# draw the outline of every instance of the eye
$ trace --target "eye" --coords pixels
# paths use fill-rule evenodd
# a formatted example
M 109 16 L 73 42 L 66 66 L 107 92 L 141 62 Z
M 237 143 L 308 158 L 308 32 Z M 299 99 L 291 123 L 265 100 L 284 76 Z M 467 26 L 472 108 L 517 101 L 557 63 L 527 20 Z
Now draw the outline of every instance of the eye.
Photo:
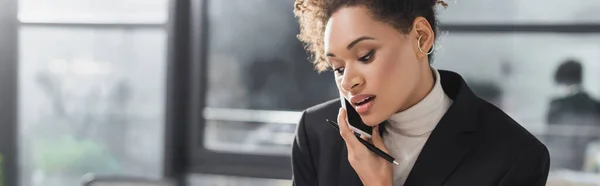
M 365 55 L 359 58 L 358 60 L 364 63 L 369 62 L 373 57 L 375 53 L 375 50 L 372 50 L 370 51 Z
M 333 69 L 334 72 L 338 75 L 343 75 L 344 73 L 345 67 L 341 67 Z

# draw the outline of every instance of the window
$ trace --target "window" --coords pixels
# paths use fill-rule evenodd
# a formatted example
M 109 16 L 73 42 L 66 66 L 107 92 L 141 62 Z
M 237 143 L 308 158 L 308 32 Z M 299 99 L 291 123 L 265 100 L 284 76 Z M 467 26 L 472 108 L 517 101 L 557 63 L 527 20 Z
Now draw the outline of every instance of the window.
M 600 77 L 598 73 L 600 69 L 600 34 L 554 34 L 550 33 L 534 34 L 504 34 L 488 33 L 472 34 L 451 33 L 446 37 L 441 39 L 434 65 L 444 69 L 450 69 L 458 72 L 474 84 L 483 83 L 492 83 L 502 90 L 502 99 L 497 101 L 502 109 L 530 130 L 541 132 L 546 124 L 545 118 L 549 102 L 556 94 L 557 86 L 553 78 L 557 67 L 563 62 L 569 59 L 575 59 L 581 62 L 584 68 L 583 76 L 583 85 L 590 95 L 600 98 Z
M 197 99 L 203 100 L 192 113 L 198 116 L 193 124 L 192 150 L 196 148 L 194 170 L 202 173 L 289 179 L 291 175 L 289 153 L 296 125 L 300 118 L 300 111 L 311 106 L 337 97 L 337 90 L 331 72 L 319 74 L 315 72 L 306 52 L 296 37 L 298 25 L 289 8 L 294 6 L 292 1 L 255 1 L 236 0 L 232 1 L 205 1 L 204 19 L 194 18 L 198 20 L 207 20 L 203 23 L 207 37 L 196 40 L 206 47 L 206 55 L 194 62 L 206 65 L 204 70 L 192 74 L 203 74 L 196 79 L 206 80 L 204 89 L 190 95 L 206 95 Z M 193 35 L 200 35 L 197 30 Z
M 164 115 L 165 107 L 167 35 L 163 25 L 167 15 L 167 0 L 143 1 L 74 1 L 64 0 L 51 2 L 30 0 L 20 0 L 19 17 L 21 24 L 19 31 L 19 98 L 18 102 L 19 124 L 20 186 L 70 186 L 81 185 L 81 176 L 88 173 L 158 178 L 162 177 L 164 145 Z
M 600 6 L 600 2 L 586 0 L 564 1 L 530 0 L 525 1 L 513 0 L 496 1 L 494 0 L 445 0 L 450 4 L 447 9 L 440 8 L 439 13 L 441 23 L 448 24 L 521 24 L 527 25 L 530 24 L 571 24 L 576 23 L 585 24 L 600 23 L 600 13 L 593 8 Z

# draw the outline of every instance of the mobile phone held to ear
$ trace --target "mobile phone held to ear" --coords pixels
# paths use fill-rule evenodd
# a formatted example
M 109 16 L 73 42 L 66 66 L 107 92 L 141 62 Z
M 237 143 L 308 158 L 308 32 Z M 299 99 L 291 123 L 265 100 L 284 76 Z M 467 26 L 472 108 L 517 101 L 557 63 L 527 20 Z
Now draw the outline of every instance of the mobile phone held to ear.
M 347 118 L 346 119 L 350 126 L 350 127 L 353 131 L 369 138 L 371 138 L 372 131 L 372 127 L 369 126 L 364 123 L 360 116 L 348 100 L 346 100 L 344 96 L 340 96 L 341 103 L 342 107 L 346 110 L 347 114 L 346 113 Z

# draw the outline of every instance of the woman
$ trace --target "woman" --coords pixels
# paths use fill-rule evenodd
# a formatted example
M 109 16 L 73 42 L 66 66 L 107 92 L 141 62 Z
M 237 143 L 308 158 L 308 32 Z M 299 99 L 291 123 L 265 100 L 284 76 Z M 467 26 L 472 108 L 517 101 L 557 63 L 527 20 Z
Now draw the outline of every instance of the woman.
M 305 110 L 299 123 L 292 153 L 293 181 L 296 186 L 333 185 L 351 186 L 356 185 L 383 186 L 399 185 L 414 186 L 435 186 L 439 185 L 464 186 L 504 185 L 508 186 L 531 185 L 540 186 L 545 185 L 549 169 L 549 155 L 546 147 L 531 134 L 499 109 L 474 95 L 459 74 L 453 72 L 435 70 L 430 65 L 437 28 L 434 8 L 438 4 L 447 5 L 443 2 L 434 0 L 296 0 L 294 13 L 299 19 L 301 30 L 299 37 L 313 54 L 315 67 L 320 71 L 331 69 L 341 95 L 351 102 L 367 125 L 374 127 L 371 140 L 374 145 L 396 158 L 400 165 L 393 165 L 370 151 L 354 136 L 346 121 L 345 110 L 341 109 L 339 100 L 333 100 Z M 340 128 L 339 134 L 324 119 L 338 120 Z

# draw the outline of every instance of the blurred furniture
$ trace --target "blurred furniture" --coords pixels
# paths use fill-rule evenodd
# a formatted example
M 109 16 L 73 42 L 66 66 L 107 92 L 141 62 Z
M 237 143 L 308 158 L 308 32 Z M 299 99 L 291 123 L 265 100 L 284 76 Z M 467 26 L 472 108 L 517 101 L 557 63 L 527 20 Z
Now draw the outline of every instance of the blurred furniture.
M 563 170 L 558 171 L 551 171 L 548 179 L 547 186 L 600 186 L 600 174 L 585 172 L 575 171 Z
M 174 181 L 166 180 L 160 180 L 152 179 L 137 177 L 115 176 L 96 176 L 91 174 L 84 176 L 83 181 L 83 186 L 176 186 L 176 183 Z
M 586 155 L 584 160 L 584 164 L 583 171 L 587 172 L 600 173 L 600 140 L 595 140 L 597 141 L 590 142 L 587 147 L 586 151 Z
M 592 159 L 595 155 L 591 152 L 590 145 L 599 140 L 600 140 L 600 127 L 591 125 L 577 125 L 559 124 L 555 125 L 548 125 L 544 133 L 536 136 L 548 147 L 552 161 L 551 166 L 551 170 L 560 170 L 583 171 L 585 169 L 591 169 L 593 163 Z

